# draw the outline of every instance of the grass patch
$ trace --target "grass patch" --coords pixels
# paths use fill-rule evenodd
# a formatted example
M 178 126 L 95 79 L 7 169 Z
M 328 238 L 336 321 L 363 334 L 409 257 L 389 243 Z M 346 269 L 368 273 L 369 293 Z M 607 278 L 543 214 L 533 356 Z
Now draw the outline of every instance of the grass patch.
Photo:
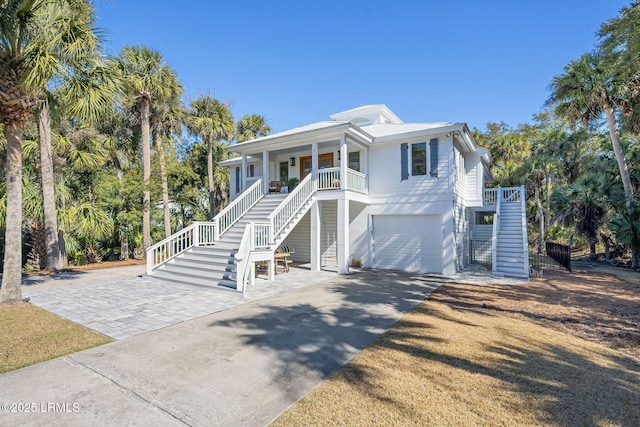
M 496 295 L 497 289 L 490 287 L 475 287 L 475 293 L 461 285 L 446 285 L 406 315 L 383 335 L 330 378 L 304 397 L 274 422 L 275 426 L 308 425 L 418 425 L 459 426 L 565 425 L 640 426 L 640 359 L 605 346 L 571 334 L 572 330 L 553 327 L 547 317 L 543 323 L 531 317 L 502 308 L 521 299 L 525 308 L 545 303 L 543 295 L 549 295 L 549 306 L 559 303 L 547 288 L 556 288 L 565 276 L 531 282 L 522 288 L 504 287 L 504 295 Z M 601 284 L 592 276 L 589 291 L 608 290 L 610 297 L 617 284 L 609 282 Z M 599 300 L 586 297 L 574 303 L 576 311 Z M 620 286 L 620 293 L 629 292 L 628 287 Z M 560 326 L 564 322 L 561 318 L 555 322 Z
M 103 344 L 113 341 L 112 339 L 73 322 L 67 320 L 36 306 L 22 302 L 0 305 L 0 373 L 6 372 Z

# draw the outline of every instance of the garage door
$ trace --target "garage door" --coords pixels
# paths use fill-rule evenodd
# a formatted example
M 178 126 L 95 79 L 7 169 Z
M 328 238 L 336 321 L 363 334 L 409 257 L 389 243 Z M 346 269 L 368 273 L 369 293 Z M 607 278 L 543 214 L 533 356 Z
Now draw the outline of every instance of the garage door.
M 408 271 L 442 273 L 442 248 L 443 240 L 441 215 L 421 215 L 417 216 L 395 215 L 377 215 L 372 217 L 373 233 L 373 264 L 374 268 L 403 270 Z

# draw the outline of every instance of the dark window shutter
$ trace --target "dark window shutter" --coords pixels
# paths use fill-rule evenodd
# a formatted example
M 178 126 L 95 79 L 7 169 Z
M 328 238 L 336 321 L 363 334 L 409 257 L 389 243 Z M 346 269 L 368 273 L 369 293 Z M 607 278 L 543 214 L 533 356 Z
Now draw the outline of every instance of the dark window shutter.
M 249 166 L 249 175 L 250 177 L 254 177 L 254 166 L 253 164 Z
M 438 169 L 437 171 L 438 163 L 438 140 L 439 139 L 435 138 L 430 140 L 429 144 L 430 150 L 430 176 L 434 177 L 438 177 Z
M 240 175 L 240 167 L 236 167 L 235 170 L 235 180 L 236 186 L 235 184 L 236 189 L 236 193 L 239 193 L 240 191 L 241 182 Z
M 407 180 L 409 176 L 408 163 L 408 143 L 402 143 L 401 146 L 401 180 Z

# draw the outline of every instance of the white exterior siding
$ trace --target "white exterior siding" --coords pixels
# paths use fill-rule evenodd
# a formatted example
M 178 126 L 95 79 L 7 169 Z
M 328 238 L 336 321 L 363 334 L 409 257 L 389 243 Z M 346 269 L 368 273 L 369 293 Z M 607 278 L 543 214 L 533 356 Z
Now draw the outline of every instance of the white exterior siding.
M 301 219 L 296 226 L 286 238 L 281 245 L 283 246 L 287 246 L 295 251 L 291 256 L 292 260 L 297 262 L 306 263 L 310 262 L 310 233 L 311 215 L 308 211 Z
M 395 142 L 371 146 L 368 153 L 369 165 L 369 198 L 385 198 L 400 195 L 420 195 L 424 198 L 435 193 L 451 193 L 448 183 L 450 172 L 450 160 L 452 148 L 452 139 L 442 135 L 438 135 L 438 177 L 432 177 L 428 174 L 421 176 L 411 176 L 411 157 L 409 152 L 409 178 L 401 181 L 401 143 L 408 143 L 410 152 L 412 143 L 427 142 L 427 152 L 429 138 L 423 138 L 399 139 Z
M 337 266 L 337 201 L 321 201 L 321 216 L 322 220 L 321 225 L 321 266 Z
M 467 215 L 467 211 L 461 203 L 454 203 L 454 228 L 455 232 L 454 234 L 456 254 L 455 260 L 456 264 L 456 270 L 463 268 L 469 264 L 469 248 L 468 244 L 469 240 L 469 225 Z
M 482 207 L 483 179 L 483 167 L 480 156 L 476 153 L 465 153 L 465 169 L 466 173 L 465 180 L 466 180 L 464 188 L 465 188 L 464 196 L 467 207 Z
M 337 244 L 337 201 L 319 201 L 321 214 L 321 265 L 335 266 L 337 262 L 336 252 Z M 308 211 L 296 226 L 286 238 L 281 245 L 286 246 L 295 250 L 295 254 L 292 254 L 291 259 L 297 262 L 306 263 L 310 262 L 310 235 L 311 215 Z

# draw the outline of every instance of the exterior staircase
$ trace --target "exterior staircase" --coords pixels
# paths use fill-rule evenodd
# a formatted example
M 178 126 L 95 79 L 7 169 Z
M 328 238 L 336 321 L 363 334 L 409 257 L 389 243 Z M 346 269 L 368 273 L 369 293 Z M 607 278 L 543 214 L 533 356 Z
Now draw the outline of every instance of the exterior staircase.
M 519 200 L 515 201 L 503 200 L 500 205 L 500 212 L 498 222 L 496 241 L 495 258 L 493 269 L 494 274 L 512 277 L 525 278 L 529 278 L 528 246 L 528 242 L 526 226 L 523 226 L 523 214 L 524 204 Z
M 192 247 L 153 271 L 152 278 L 171 282 L 211 288 L 226 289 L 237 289 L 237 264 L 234 256 L 238 251 L 246 226 L 251 222 L 268 222 L 268 217 L 273 211 L 285 198 L 287 194 L 265 195 L 212 245 Z

